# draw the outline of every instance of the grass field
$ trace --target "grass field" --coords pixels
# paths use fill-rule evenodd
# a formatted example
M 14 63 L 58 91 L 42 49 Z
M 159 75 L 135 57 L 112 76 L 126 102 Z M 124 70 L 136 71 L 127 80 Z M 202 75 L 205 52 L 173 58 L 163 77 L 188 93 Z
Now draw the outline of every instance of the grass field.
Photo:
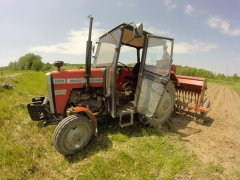
M 225 85 L 232 86 L 236 92 L 240 95 L 240 82 L 239 81 L 235 81 L 231 80 L 232 81 L 221 80 L 209 79 L 208 82 L 212 83 L 216 83 Z
M 89 145 L 82 151 L 70 157 L 64 157 L 57 152 L 52 145 L 51 139 L 55 126 L 49 126 L 45 128 L 39 128 L 37 122 L 31 121 L 27 113 L 26 104 L 31 101 L 31 97 L 47 95 L 47 90 L 44 72 L 23 71 L 21 72 L 5 72 L 1 75 L 0 84 L 4 82 L 8 82 L 12 83 L 14 88 L 9 90 L 0 88 L 0 179 L 71 179 L 69 178 L 85 179 L 172 179 L 176 178 L 183 179 L 191 178 L 196 179 L 200 178 L 221 179 L 224 175 L 224 169 L 218 163 L 203 164 L 192 151 L 184 147 L 177 134 L 173 132 L 168 132 L 167 128 L 151 128 L 137 123 L 133 126 L 122 129 L 118 126 L 118 121 L 110 118 L 105 118 L 99 122 L 99 136 L 92 139 Z M 15 76 L 11 76 L 13 73 L 21 75 Z

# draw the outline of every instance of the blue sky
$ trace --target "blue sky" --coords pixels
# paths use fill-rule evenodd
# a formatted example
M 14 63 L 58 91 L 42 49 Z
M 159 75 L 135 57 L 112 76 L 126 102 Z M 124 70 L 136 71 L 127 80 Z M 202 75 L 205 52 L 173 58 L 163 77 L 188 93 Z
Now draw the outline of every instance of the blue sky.
M 186 66 L 190 66 L 207 69 L 219 73 L 224 73 L 228 75 L 235 73 L 240 74 L 240 0 L 234 0 L 229 1 L 225 0 L 156 0 L 141 1 L 133 0 L 71 0 L 0 0 L 0 66 L 5 66 L 11 61 L 18 60 L 18 58 L 30 52 L 40 55 L 43 61 L 51 63 L 56 60 L 63 60 L 68 63 L 84 63 L 85 58 L 85 46 L 87 38 L 88 28 L 88 20 L 86 17 L 90 14 L 94 16 L 94 20 L 93 41 L 97 41 L 98 37 L 105 32 L 123 22 L 143 22 L 145 30 L 159 35 L 163 35 L 175 38 L 174 56 L 173 59 L 175 64 Z

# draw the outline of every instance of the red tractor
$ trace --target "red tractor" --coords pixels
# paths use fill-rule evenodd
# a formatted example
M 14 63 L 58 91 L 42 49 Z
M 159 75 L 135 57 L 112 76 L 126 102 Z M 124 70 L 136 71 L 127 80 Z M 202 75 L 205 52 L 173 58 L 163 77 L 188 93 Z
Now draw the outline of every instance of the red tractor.
M 97 121 L 96 116 L 111 115 L 112 119 L 119 117 L 119 126 L 124 127 L 134 124 L 134 115 L 137 114 L 140 121 L 146 122 L 153 126 L 161 124 L 168 120 L 174 110 L 174 107 L 179 107 L 205 115 L 208 111 L 209 105 L 209 101 L 204 99 L 204 92 L 206 89 L 206 79 L 190 77 L 176 76 L 176 66 L 172 65 L 174 39 L 168 37 L 158 36 L 143 30 L 143 24 L 121 24 L 108 32 L 99 38 L 99 42 L 92 49 L 92 43 L 91 38 L 93 17 L 90 17 L 89 35 L 86 47 L 86 58 L 85 69 L 61 70 L 64 62 L 59 61 L 54 63 L 58 70 L 46 74 L 48 89 L 48 97 L 43 97 L 33 98 L 31 103 L 27 106 L 29 114 L 32 120 L 44 122 L 46 124 L 58 123 L 53 135 L 53 143 L 58 152 L 64 155 L 71 155 L 85 147 L 88 143 L 93 135 L 97 136 Z M 95 60 L 91 68 L 91 57 Z

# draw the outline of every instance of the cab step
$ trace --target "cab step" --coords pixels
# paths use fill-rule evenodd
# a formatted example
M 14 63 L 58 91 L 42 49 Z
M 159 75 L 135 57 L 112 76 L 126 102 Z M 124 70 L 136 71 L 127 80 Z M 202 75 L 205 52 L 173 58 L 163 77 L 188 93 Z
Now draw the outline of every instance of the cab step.
M 134 112 L 135 114 L 134 110 L 128 109 L 126 110 L 119 110 L 119 124 L 121 128 L 126 127 L 134 124 Z

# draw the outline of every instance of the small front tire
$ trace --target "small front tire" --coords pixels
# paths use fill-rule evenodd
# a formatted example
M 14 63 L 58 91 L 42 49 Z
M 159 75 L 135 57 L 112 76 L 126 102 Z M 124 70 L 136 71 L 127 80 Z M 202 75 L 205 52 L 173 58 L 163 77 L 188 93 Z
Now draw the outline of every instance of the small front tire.
M 93 134 L 93 126 L 89 119 L 87 117 L 79 115 L 71 115 L 62 120 L 57 126 L 53 134 L 53 144 L 57 151 L 63 155 L 71 155 L 84 148 L 89 142 Z

